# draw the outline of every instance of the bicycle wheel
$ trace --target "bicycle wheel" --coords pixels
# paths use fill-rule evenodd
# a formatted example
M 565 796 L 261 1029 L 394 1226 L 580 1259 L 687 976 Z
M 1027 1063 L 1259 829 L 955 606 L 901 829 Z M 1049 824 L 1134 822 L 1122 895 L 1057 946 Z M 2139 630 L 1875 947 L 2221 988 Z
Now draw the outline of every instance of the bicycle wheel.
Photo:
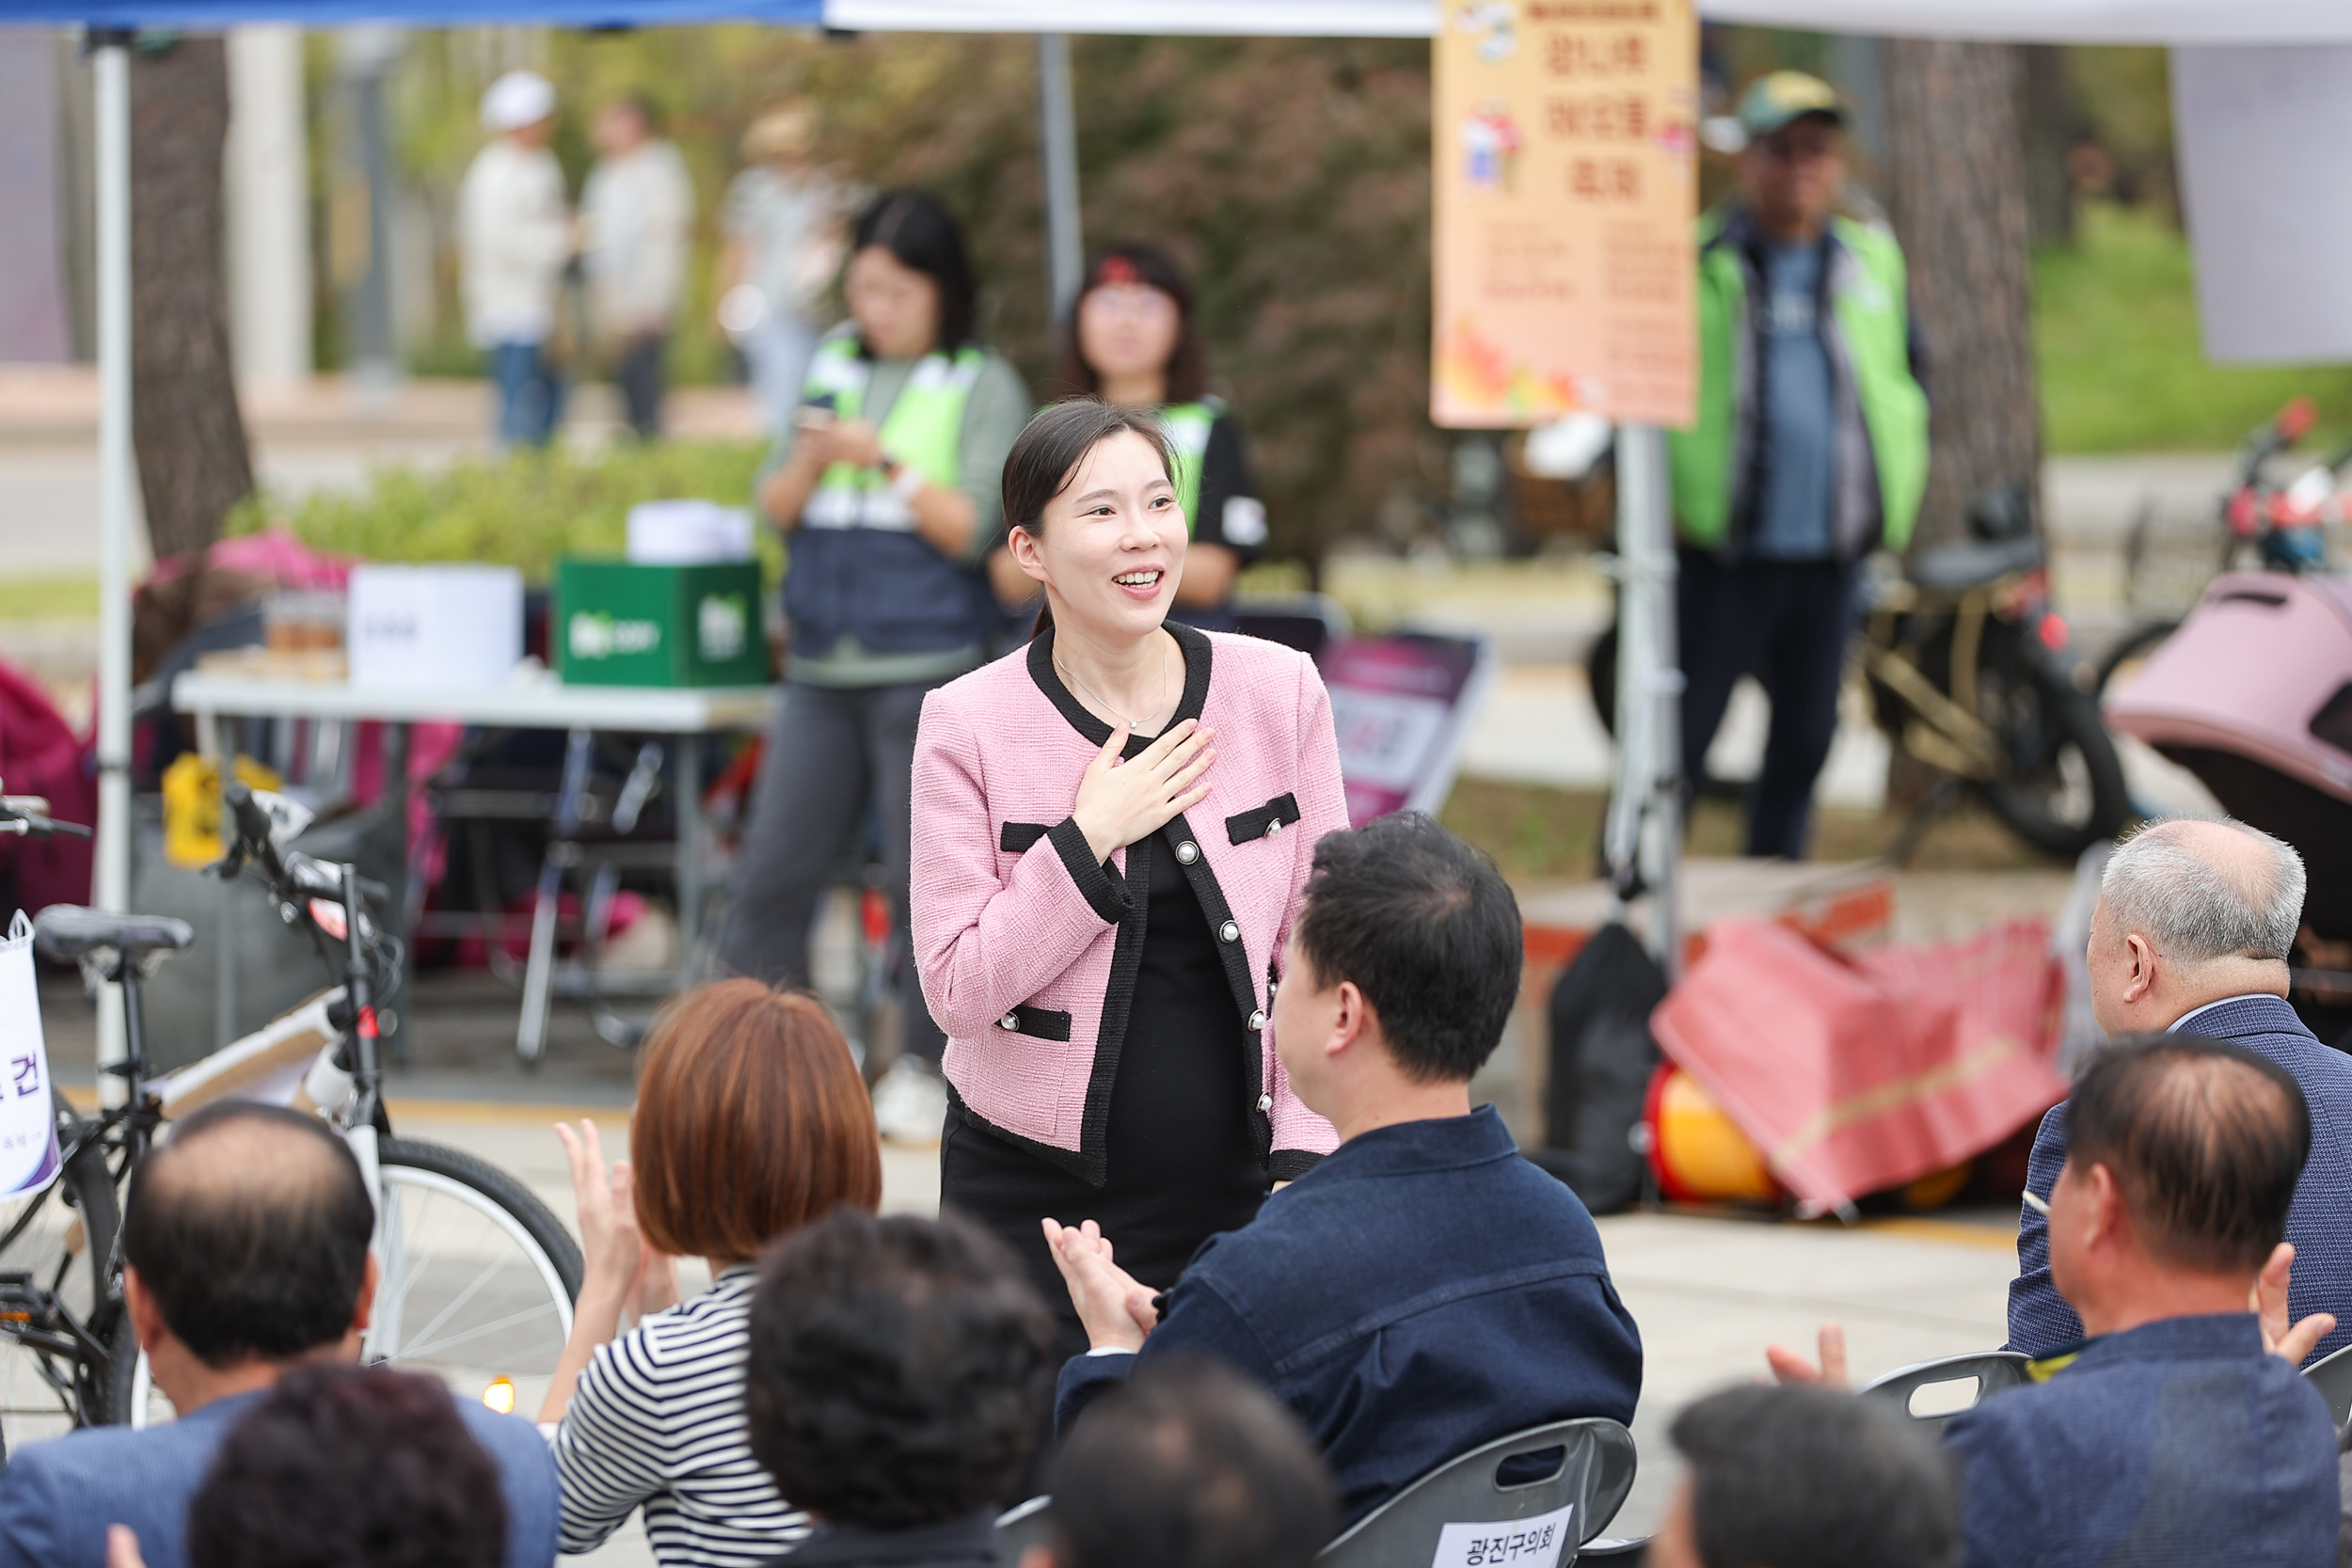
M 440 1377 L 460 1398 L 478 1399 L 532 1416 L 538 1410 L 570 1329 L 583 1265 L 577 1244 L 554 1214 L 512 1175 L 456 1150 L 426 1143 L 389 1138 L 378 1147 L 383 1205 L 380 1228 L 382 1273 L 368 1344 L 370 1357 Z
M 2047 854 L 2072 860 L 2094 843 L 2115 837 L 2133 815 L 2120 759 L 2095 704 L 2051 663 L 2013 634 L 1987 639 L 1978 672 L 1979 713 L 1996 733 L 2011 763 L 2008 772 L 1979 786 L 1992 811 L 2018 835 Z
M 10 1453 L 25 1442 L 58 1434 L 73 1427 L 113 1420 L 112 1384 L 104 1359 L 64 1349 L 78 1342 L 77 1326 L 101 1345 L 111 1345 L 121 1311 L 103 1276 L 119 1226 L 119 1206 L 103 1148 L 94 1140 L 95 1123 L 81 1117 L 60 1093 L 53 1099 L 60 1149 L 72 1151 L 55 1180 L 36 1193 L 0 1200 L 0 1441 Z
M 368 1359 L 438 1377 L 458 1396 L 532 1417 L 539 1408 L 570 1328 L 583 1264 L 578 1247 L 562 1223 L 521 1183 L 501 1170 L 454 1149 L 421 1142 L 388 1138 L 379 1143 L 379 1278 L 365 1351 Z M 143 1354 L 123 1388 L 123 1401 L 136 1425 L 168 1420 L 172 1408 L 149 1381 Z

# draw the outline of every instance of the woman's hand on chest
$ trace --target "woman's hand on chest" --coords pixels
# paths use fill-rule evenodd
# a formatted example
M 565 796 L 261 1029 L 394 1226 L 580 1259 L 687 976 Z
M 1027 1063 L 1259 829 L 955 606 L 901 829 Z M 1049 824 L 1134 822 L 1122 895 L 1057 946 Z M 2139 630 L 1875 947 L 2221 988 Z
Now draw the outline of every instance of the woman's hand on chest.
M 1120 760 L 1130 732 L 1124 724 L 1116 729 L 1086 770 L 1077 791 L 1072 816 L 1099 863 L 1107 861 L 1114 850 L 1144 838 L 1203 800 L 1210 791 L 1204 776 L 1216 756 L 1211 741 L 1215 733 L 1187 719 L 1171 728 L 1131 760 Z

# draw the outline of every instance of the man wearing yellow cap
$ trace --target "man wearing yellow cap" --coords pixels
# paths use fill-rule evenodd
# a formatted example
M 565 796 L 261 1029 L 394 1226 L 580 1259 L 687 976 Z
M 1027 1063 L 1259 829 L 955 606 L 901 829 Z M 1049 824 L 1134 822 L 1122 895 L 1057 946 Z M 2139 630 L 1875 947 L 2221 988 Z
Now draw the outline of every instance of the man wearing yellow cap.
M 1925 487 L 1929 419 L 1899 246 L 1885 228 L 1841 216 L 1843 108 L 1828 84 L 1796 71 L 1777 71 L 1756 80 L 1741 97 L 1737 117 L 1745 135 L 1740 196 L 1700 220 L 1698 295 L 1701 370 L 1696 424 L 1670 437 L 1672 488 L 1680 550 L 1679 607 L 1684 768 L 1696 778 L 1738 678 L 1755 673 L 1772 705 L 1771 731 L 1760 773 L 1748 798 L 1747 854 L 1802 859 L 1809 834 L 1812 790 L 1835 734 L 1845 650 L 1854 621 L 1855 565 L 1875 547 L 1904 548 Z

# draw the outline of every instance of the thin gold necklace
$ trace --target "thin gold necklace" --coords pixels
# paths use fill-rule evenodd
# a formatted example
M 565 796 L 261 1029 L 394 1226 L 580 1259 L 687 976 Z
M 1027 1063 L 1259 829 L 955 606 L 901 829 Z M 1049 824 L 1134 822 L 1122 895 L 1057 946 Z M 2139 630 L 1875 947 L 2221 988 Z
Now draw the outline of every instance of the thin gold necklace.
M 1074 683 L 1104 711 L 1114 719 L 1127 723 L 1132 733 L 1151 733 L 1145 721 L 1166 705 L 1168 687 L 1167 662 L 1164 646 L 1159 662 L 1160 685 L 1153 705 L 1143 713 L 1131 719 L 1125 718 L 1118 707 L 1104 698 L 1059 659 L 1057 653 L 1053 656 L 1054 667 L 1068 680 Z

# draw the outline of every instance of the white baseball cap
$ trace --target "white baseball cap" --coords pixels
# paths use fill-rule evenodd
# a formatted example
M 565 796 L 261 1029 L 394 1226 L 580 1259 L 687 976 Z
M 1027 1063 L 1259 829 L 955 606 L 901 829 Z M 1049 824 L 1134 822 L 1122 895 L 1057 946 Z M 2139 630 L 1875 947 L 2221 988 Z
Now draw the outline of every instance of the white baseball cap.
M 519 70 L 507 72 L 496 80 L 485 93 L 481 106 L 481 120 L 485 129 L 498 135 L 544 121 L 555 111 L 556 96 L 553 85 L 534 71 Z

